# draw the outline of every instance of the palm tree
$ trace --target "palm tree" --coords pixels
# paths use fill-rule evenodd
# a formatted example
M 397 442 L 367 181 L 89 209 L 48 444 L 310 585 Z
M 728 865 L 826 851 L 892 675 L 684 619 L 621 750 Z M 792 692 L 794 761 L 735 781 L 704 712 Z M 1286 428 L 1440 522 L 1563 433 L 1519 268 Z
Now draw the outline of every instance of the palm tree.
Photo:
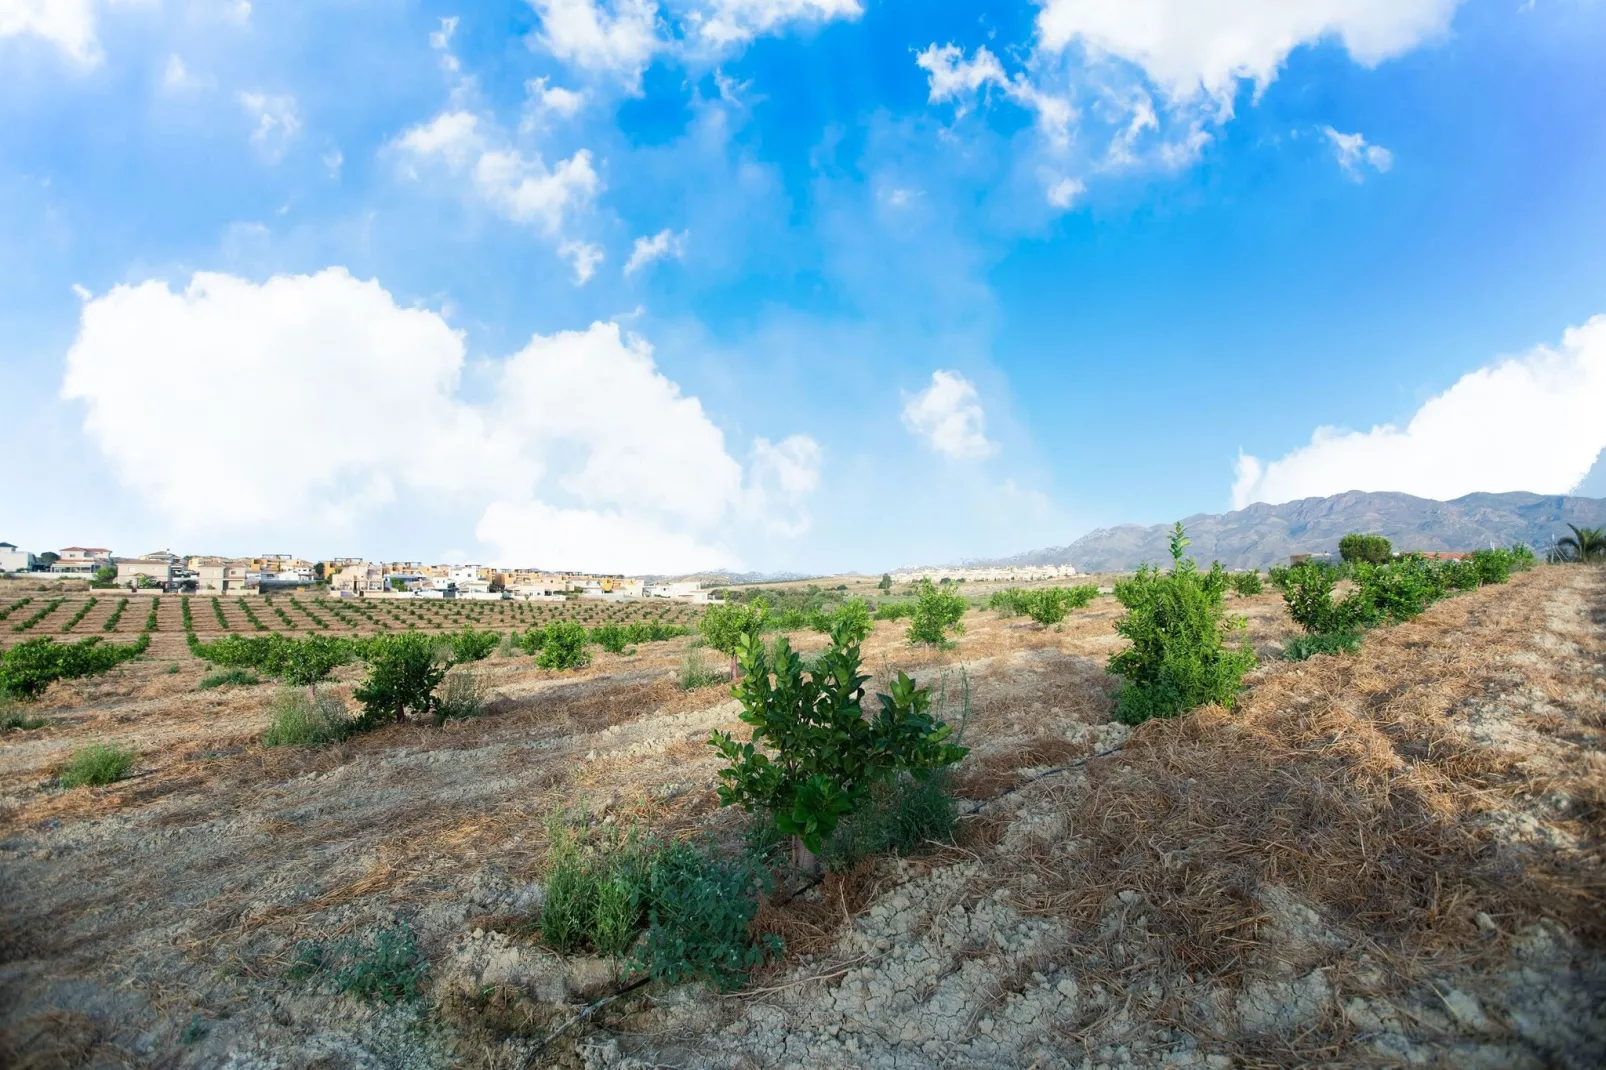
M 1568 524 L 1573 534 L 1557 540 L 1555 556 L 1561 561 L 1597 561 L 1606 560 L 1606 528 L 1581 528 L 1575 525 Z

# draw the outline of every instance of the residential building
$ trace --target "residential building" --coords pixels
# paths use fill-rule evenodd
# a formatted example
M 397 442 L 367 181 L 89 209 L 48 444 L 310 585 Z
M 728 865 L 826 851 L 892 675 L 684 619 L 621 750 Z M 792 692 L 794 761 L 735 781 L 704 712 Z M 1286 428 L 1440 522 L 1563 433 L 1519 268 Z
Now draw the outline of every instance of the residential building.
M 8 542 L 0 542 L 0 572 L 23 572 L 32 570 L 36 564 L 36 558 L 32 553 L 20 550 L 15 545 Z
M 1079 573 L 1071 565 L 1044 565 L 1040 566 L 924 568 L 899 570 L 890 574 L 894 583 L 910 583 L 924 580 L 939 583 L 946 579 L 950 582 L 982 582 L 1011 584 L 1073 577 Z
M 192 558 L 187 562 L 189 569 L 195 573 L 197 592 L 217 595 L 255 593 L 260 590 L 261 572 L 253 567 L 248 559 L 229 559 L 214 557 Z
M 386 588 L 385 574 L 381 565 L 364 561 L 344 565 L 331 576 L 326 565 L 325 575 L 329 580 L 332 592 L 345 596 L 357 596 L 383 592 Z
M 58 560 L 50 566 L 49 572 L 87 577 L 91 576 L 100 568 L 113 565 L 111 549 L 91 547 L 72 546 L 63 548 L 58 551 Z
M 680 581 L 645 584 L 643 588 L 644 597 L 670 599 L 697 604 L 708 604 L 713 600 L 709 592 L 695 581 Z
M 165 589 L 173 582 L 174 566 L 170 561 L 156 558 L 120 558 L 116 560 L 117 574 L 116 580 L 119 585 L 149 587 L 153 582 Z

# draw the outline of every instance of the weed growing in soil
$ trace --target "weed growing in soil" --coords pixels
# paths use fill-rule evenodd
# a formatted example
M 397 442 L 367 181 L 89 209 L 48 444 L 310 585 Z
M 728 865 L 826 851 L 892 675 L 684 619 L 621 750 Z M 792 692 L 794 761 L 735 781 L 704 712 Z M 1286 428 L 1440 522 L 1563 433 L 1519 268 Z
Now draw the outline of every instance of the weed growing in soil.
M 270 722 L 261 739 L 263 746 L 317 746 L 344 740 L 358 727 L 347 715 L 344 704 L 337 696 L 327 693 L 314 697 L 298 688 L 281 690 L 269 701 Z
M 247 670 L 238 668 L 213 672 L 203 677 L 198 685 L 198 689 L 213 689 L 221 687 L 240 686 L 252 686 L 262 683 L 259 677 Z
M 47 719 L 27 712 L 13 702 L 0 702 L 0 732 L 15 730 L 27 731 L 37 729 L 49 723 Z
M 653 856 L 647 875 L 647 932 L 636 959 L 654 981 L 671 984 L 702 980 L 725 992 L 741 987 L 751 970 L 782 950 L 780 940 L 771 933 L 754 942 L 749 930 L 758 907 L 758 895 L 766 887 L 766 872 L 749 857 L 726 859 L 716 856 L 709 847 L 674 842 Z
M 288 974 L 291 979 L 304 979 L 326 973 L 336 990 L 351 994 L 365 1001 L 392 1004 L 417 999 L 430 971 L 410 926 L 405 924 L 381 930 L 365 940 L 350 938 L 329 944 L 314 941 L 304 942 L 296 947 L 296 959 Z
M 727 676 L 722 672 L 710 664 L 702 648 L 694 646 L 686 651 L 682 658 L 679 671 L 678 687 L 682 690 L 692 690 L 727 680 Z
M 1182 557 L 1188 541 L 1179 522 L 1171 535 L 1172 570 L 1165 574 L 1150 566 L 1141 567 L 1131 579 L 1116 583 L 1115 596 L 1129 612 L 1114 627 L 1133 644 L 1110 658 L 1109 671 L 1127 680 L 1117 697 L 1116 719 L 1134 725 L 1155 717 L 1175 717 L 1198 706 L 1214 703 L 1230 708 L 1241 685 L 1242 676 L 1256 664 L 1256 656 L 1247 644 L 1232 650 L 1226 645 L 1228 635 L 1245 627 L 1243 618 L 1227 619 L 1224 609 L 1225 574 L 1218 567 L 1202 575 L 1193 560 Z
M 922 781 L 905 775 L 874 787 L 866 805 L 841 823 L 832 838 L 824 843 L 821 858 L 827 870 L 840 871 L 849 869 L 862 860 L 892 851 L 907 857 L 930 844 L 951 842 L 958 821 L 951 778 L 945 769 Z
M 484 715 L 485 700 L 485 689 L 483 681 L 478 674 L 463 671 L 448 673 L 444 678 L 441 692 L 435 699 L 434 718 L 437 728 L 449 720 L 474 718 Z
M 93 744 L 73 750 L 60 775 L 60 786 L 68 789 L 83 786 L 103 786 L 126 778 L 132 770 L 136 756 L 133 749 L 115 744 Z

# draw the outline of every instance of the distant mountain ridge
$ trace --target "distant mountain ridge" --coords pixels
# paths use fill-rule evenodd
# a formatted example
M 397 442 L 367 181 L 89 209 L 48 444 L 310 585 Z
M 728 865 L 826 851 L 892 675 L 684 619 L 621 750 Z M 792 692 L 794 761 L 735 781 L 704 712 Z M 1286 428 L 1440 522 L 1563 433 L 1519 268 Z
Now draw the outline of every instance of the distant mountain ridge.
M 1396 550 L 1468 550 L 1524 542 L 1541 554 L 1571 525 L 1594 527 L 1606 525 L 1606 499 L 1525 493 L 1475 493 L 1450 501 L 1437 501 L 1395 492 L 1350 492 L 1323 498 L 1311 498 L 1275 505 L 1259 503 L 1221 515 L 1199 514 L 1182 519 L 1191 543 L 1188 553 L 1203 564 L 1218 559 L 1228 568 L 1262 568 L 1286 561 L 1290 553 L 1336 552 L 1339 539 L 1349 532 L 1379 533 L 1390 539 Z M 1169 562 L 1168 535 L 1170 524 L 1150 526 L 1126 525 L 1095 530 L 1069 544 L 971 564 L 993 566 L 1069 564 L 1085 572 L 1128 571 L 1145 562 Z

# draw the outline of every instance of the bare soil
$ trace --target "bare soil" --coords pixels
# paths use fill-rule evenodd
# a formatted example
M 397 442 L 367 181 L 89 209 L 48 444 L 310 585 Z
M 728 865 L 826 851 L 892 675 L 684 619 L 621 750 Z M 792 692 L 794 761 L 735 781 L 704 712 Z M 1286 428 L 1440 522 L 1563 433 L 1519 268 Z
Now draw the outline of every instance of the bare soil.
M 743 815 L 718 808 L 708 730 L 741 728 L 722 684 L 684 693 L 674 683 L 685 640 L 647 645 L 574 674 L 539 671 L 529 657 L 494 658 L 475 667 L 496 695 L 489 716 L 446 726 L 396 725 L 323 750 L 259 747 L 271 686 L 198 691 L 205 668 L 178 646 L 95 679 L 53 686 L 40 705 L 49 727 L 0 736 L 0 1064 L 25 1067 L 922 1066 L 1606 1066 L 1606 757 L 1606 569 L 1544 568 L 1435 606 L 1415 622 L 1371 633 L 1356 656 L 1275 661 L 1292 628 L 1276 594 L 1229 601 L 1264 660 L 1235 710 L 1207 709 L 1133 731 L 1110 721 L 1116 603 L 1102 597 L 1055 631 L 974 611 L 955 650 L 910 650 L 898 621 L 880 624 L 865 654 L 879 681 L 902 669 L 933 685 L 974 751 L 959 770 L 964 816 L 959 844 L 909 859 L 884 859 L 762 908 L 759 926 L 785 937 L 790 952 L 735 995 L 647 986 L 603 1006 L 544 1046 L 549 1031 L 618 986 L 611 963 L 552 955 L 526 935 L 540 904 L 546 818 L 560 807 L 604 822 L 736 840 Z M 421 1001 L 379 1008 L 287 976 L 298 941 L 366 934 L 405 920 L 417 934 L 432 970 Z M 59 789 L 51 772 L 76 745 L 109 739 L 138 749 L 136 776 L 107 788 Z M 355 668 L 330 688 L 349 695 Z

